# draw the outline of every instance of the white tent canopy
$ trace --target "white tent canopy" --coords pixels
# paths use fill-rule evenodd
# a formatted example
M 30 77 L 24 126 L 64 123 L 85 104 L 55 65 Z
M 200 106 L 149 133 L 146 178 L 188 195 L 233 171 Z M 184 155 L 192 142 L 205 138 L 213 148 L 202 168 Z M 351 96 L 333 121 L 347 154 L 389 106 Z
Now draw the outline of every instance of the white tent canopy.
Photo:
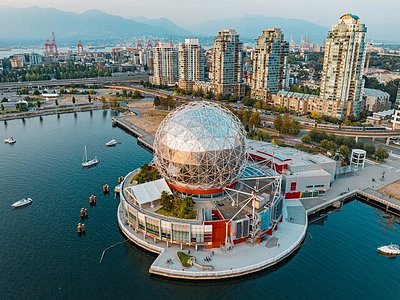
M 167 192 L 168 194 L 172 194 L 170 189 L 164 178 L 162 178 L 157 180 L 136 185 L 128 187 L 125 189 L 130 196 L 135 199 L 138 204 L 141 205 L 160 199 L 162 192 Z

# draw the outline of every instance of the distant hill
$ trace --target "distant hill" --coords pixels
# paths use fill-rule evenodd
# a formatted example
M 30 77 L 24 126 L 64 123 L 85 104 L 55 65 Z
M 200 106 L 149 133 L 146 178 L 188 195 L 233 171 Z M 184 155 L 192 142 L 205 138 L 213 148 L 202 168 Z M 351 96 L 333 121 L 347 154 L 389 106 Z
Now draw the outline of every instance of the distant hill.
M 173 33 L 178 36 L 190 38 L 194 35 L 193 33 L 181 27 L 180 27 L 170 20 L 164 17 L 154 19 L 150 18 L 142 17 L 136 17 L 132 18 L 134 21 L 163 28 Z
M 81 40 L 106 40 L 110 41 L 114 40 L 123 39 L 136 35 L 170 36 L 181 36 L 185 31 L 166 19 L 158 19 L 157 21 L 144 23 L 105 13 L 98 10 L 90 10 L 81 14 L 50 8 L 41 8 L 37 7 L 25 8 L 0 7 L 0 39 L 7 40 L 43 40 L 49 38 L 52 31 L 56 32 L 57 40 L 61 42 L 67 42 Z
M 311 42 L 316 42 L 320 43 L 323 42 L 329 29 L 325 27 L 300 19 L 290 19 L 278 17 L 269 17 L 258 15 L 246 15 L 242 17 L 213 20 L 200 23 L 189 27 L 188 29 L 197 34 L 211 36 L 215 36 L 219 30 L 230 28 L 235 29 L 243 38 L 255 40 L 264 29 L 274 27 L 282 28 L 285 34 L 286 40 L 290 40 L 291 36 L 296 42 L 300 42 L 301 36 L 307 36 Z

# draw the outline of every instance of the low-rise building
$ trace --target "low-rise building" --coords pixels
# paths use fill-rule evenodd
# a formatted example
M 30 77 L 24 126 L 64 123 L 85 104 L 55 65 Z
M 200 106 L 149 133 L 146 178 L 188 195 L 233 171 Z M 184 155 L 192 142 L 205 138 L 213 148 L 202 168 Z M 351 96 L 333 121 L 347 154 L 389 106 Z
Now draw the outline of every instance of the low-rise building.
M 335 179 L 337 165 L 336 161 L 321 154 L 311 154 L 291 148 L 277 146 L 270 143 L 248 140 L 249 149 L 247 153 L 254 159 L 267 162 L 274 169 L 279 173 L 283 175 L 282 185 L 282 189 L 286 199 L 304 198 L 311 197 L 317 197 L 325 192 L 330 188 L 331 184 Z
M 388 110 L 390 109 L 392 104 L 390 101 L 390 94 L 383 91 L 377 89 L 373 89 L 365 88 L 364 91 L 365 109 L 370 112 L 378 112 Z

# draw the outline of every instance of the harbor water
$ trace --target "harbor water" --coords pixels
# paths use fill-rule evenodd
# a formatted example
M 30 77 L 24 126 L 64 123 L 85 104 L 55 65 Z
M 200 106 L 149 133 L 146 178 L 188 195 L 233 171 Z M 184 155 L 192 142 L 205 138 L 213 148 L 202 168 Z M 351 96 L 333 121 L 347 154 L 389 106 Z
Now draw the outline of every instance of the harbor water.
M 0 299 L 251 299 L 357 299 L 400 298 L 400 257 L 390 258 L 377 254 L 376 247 L 390 242 L 400 243 L 400 220 L 386 215 L 381 211 L 354 199 L 340 210 L 311 223 L 305 244 L 290 258 L 272 269 L 242 278 L 212 282 L 198 282 L 170 280 L 149 275 L 148 269 L 156 257 L 130 243 L 123 243 L 107 251 L 100 265 L 99 261 L 103 250 L 113 244 L 126 240 L 118 228 L 116 214 L 118 203 L 113 194 L 103 195 L 102 185 L 108 182 L 112 191 L 117 182 L 117 178 L 151 160 L 151 154 L 136 143 L 136 139 L 118 128 L 111 126 L 112 111 L 95 111 L 48 116 L 0 123 Z M 83 170 L 81 165 L 85 144 L 90 158 L 96 156 L 101 162 L 95 167 Z M 87 233 L 81 236 L 76 234 L 76 224 L 81 221 L 79 214 L 81 207 L 88 208 L 89 218 L 84 220 Z M 11 209 L 11 203 L 26 197 L 33 198 L 33 204 L 19 209 Z M 97 195 L 97 206 L 90 207 L 88 201 L 90 194 Z M 2 140 L 12 135 L 18 141 L 13 145 L 4 144 Z M 121 143 L 113 147 L 106 147 L 105 143 L 114 138 Z

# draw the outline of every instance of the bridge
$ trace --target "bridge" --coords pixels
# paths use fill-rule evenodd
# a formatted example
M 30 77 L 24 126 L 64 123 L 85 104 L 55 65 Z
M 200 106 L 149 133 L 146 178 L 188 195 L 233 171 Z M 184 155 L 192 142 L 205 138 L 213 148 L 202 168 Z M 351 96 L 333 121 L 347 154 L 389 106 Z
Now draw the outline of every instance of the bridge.
M 136 75 L 129 76 L 107 77 L 85 78 L 53 80 L 34 81 L 14 82 L 0 82 L 0 90 L 17 90 L 23 87 L 32 88 L 39 88 L 57 86 L 66 86 L 76 84 L 96 84 L 100 85 L 111 84 L 125 84 L 138 83 L 141 81 L 147 81 L 149 77 L 147 74 L 140 74 Z
M 349 130 L 332 129 L 322 128 L 316 128 L 313 126 L 309 126 L 302 124 L 302 127 L 306 129 L 315 129 L 319 131 L 323 131 L 327 133 L 328 134 L 332 134 L 341 136 L 345 136 L 354 137 L 357 143 L 359 138 L 372 138 L 373 141 L 378 138 L 385 139 L 387 145 L 389 144 L 391 139 L 396 138 L 400 138 L 400 130 L 391 130 L 363 131 L 353 130 L 355 131 Z

